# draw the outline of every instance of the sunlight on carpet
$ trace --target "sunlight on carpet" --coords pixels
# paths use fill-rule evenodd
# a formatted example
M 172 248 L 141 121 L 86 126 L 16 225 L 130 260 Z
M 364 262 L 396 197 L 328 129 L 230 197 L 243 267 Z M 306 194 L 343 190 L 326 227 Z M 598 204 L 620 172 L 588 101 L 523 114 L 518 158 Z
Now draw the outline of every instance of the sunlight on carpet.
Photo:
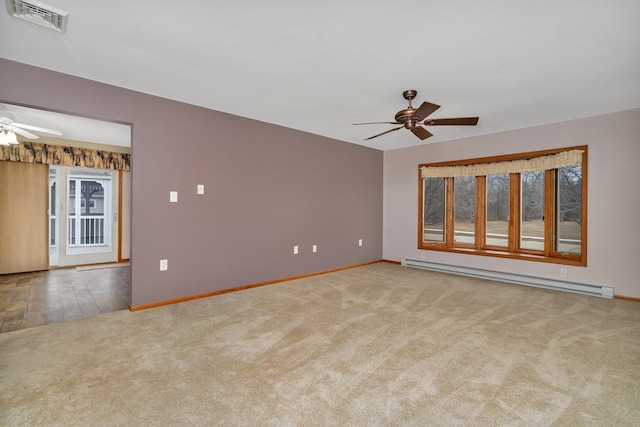
M 76 266 L 76 270 L 79 271 L 86 271 L 103 269 L 112 268 L 125 267 L 130 265 L 130 263 L 128 262 L 124 262 L 120 263 L 114 263 L 96 264 L 90 265 Z

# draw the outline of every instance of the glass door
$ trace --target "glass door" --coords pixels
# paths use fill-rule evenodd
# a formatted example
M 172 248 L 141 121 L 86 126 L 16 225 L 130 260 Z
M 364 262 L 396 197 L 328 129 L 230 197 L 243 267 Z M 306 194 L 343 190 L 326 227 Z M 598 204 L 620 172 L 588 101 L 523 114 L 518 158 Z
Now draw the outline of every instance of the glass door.
M 68 187 L 68 238 L 67 253 L 71 254 L 103 252 L 109 250 L 111 246 L 111 214 L 112 210 L 111 185 L 111 173 L 81 173 L 73 171 L 69 174 Z
M 57 175 L 57 170 L 54 168 L 50 168 L 49 173 L 49 207 L 48 211 L 49 221 L 49 236 L 48 240 L 49 246 L 49 266 L 58 266 L 58 248 L 56 244 L 59 227 L 56 221 L 57 207 L 56 197 Z

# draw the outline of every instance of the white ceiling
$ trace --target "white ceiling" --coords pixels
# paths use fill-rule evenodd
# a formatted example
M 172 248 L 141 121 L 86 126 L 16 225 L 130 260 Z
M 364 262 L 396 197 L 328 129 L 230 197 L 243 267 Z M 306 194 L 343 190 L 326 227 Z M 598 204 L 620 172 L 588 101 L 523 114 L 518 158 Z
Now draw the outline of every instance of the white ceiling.
M 0 117 L 5 117 L 18 124 L 26 124 L 59 131 L 63 134 L 60 138 L 73 140 L 127 147 L 131 147 L 131 127 L 127 125 L 75 116 L 9 104 L 0 103 Z M 53 136 L 45 132 L 32 131 L 28 129 L 29 132 L 38 136 Z
M 127 1 L 46 0 L 47 4 L 69 12 L 66 34 L 58 33 L 0 13 L 0 56 L 5 58 L 180 101 L 380 149 L 386 150 L 579 118 L 640 107 L 640 2 L 636 0 L 539 0 L 531 3 L 509 0 L 389 1 L 355 0 L 293 1 L 145 0 Z M 366 142 L 362 139 L 393 127 L 385 125 L 351 126 L 358 121 L 392 121 L 396 112 L 407 105 L 401 94 L 405 89 L 417 89 L 416 106 L 426 100 L 443 106 L 430 117 L 480 116 L 478 127 L 431 127 L 435 136 L 423 142 L 404 129 Z

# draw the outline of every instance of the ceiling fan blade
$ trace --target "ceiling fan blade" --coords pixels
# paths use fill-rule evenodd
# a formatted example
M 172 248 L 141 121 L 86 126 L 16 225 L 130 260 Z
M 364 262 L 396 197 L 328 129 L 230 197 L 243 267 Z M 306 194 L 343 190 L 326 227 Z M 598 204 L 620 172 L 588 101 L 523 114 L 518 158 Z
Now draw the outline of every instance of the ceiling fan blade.
M 415 135 L 422 140 L 426 139 L 434 135 L 424 128 L 420 126 L 416 127 L 411 129 L 411 132 Z
M 427 102 L 423 102 L 421 106 L 411 115 L 418 121 L 420 121 L 427 117 L 441 107 L 438 105 Z
M 24 129 L 36 131 L 50 134 L 59 136 L 63 136 L 63 135 L 60 131 L 31 125 L 12 122 L 11 125 L 17 127 Z
M 401 127 L 394 128 L 376 135 L 373 136 L 365 139 L 365 140 L 369 140 L 383 135 L 400 129 L 404 128 L 404 126 L 399 126 Z
M 394 124 L 398 125 L 403 123 L 395 122 L 365 122 L 363 123 L 355 123 L 352 125 L 360 125 L 377 124 Z
M 36 139 L 40 138 L 38 136 L 27 131 L 16 126 L 11 125 L 7 128 L 17 134 L 29 139 Z
M 468 117 L 464 118 L 451 118 L 435 119 L 425 120 L 424 125 L 432 126 L 447 125 L 464 125 L 473 126 L 477 125 L 479 118 L 477 117 Z

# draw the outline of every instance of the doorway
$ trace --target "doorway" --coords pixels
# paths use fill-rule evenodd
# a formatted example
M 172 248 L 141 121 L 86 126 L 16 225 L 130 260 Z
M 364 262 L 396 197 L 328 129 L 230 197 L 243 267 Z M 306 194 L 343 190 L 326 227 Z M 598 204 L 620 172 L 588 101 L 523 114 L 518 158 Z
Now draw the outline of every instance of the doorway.
M 47 220 L 47 239 L 48 267 L 55 267 L 123 261 L 128 261 L 130 257 L 130 228 L 131 173 L 108 169 L 69 167 L 56 164 L 49 167 L 46 213 Z M 115 153 L 131 153 L 131 125 L 89 118 L 0 102 L 0 115 L 4 121 L 26 124 L 31 131 L 33 138 L 18 134 L 18 140 L 60 147 L 72 154 L 78 149 L 86 149 Z M 54 130 L 54 134 L 46 130 Z
M 0 183 L 5 184 L 7 195 L 25 197 L 34 192 L 43 204 L 34 209 L 13 201 L 0 204 L 0 208 L 11 208 L 11 215 L 0 212 L 0 217 L 26 220 L 33 216 L 41 219 L 42 224 L 39 228 L 23 225 L 4 227 L 5 233 L 0 231 L 0 249 L 7 246 L 13 254 L 19 254 L 19 244 L 32 250 L 37 247 L 43 249 L 44 266 L 13 268 L 0 272 L 0 289 L 14 288 L 15 292 L 4 292 L 0 302 L 11 314 L 0 327 L 1 332 L 94 315 L 105 312 L 126 309 L 131 300 L 131 267 L 127 263 L 114 266 L 110 262 L 129 261 L 131 236 L 131 171 L 75 167 L 3 161 L 4 165 L 44 170 L 44 174 L 35 180 L 42 185 L 35 186 L 33 179 L 10 171 Z M 26 139 L 18 135 L 18 141 L 65 147 L 115 153 L 131 153 L 132 128 L 130 124 L 117 123 L 10 104 L 0 102 L 0 116 L 15 122 L 60 131 L 64 136 L 53 136 L 38 132 L 38 138 Z M 15 230 L 34 230 L 41 239 L 37 245 L 26 244 L 24 239 L 20 239 Z M 30 192 L 16 190 L 18 184 L 25 185 Z M 32 260 L 37 258 L 28 254 L 20 259 Z M 9 261 L 8 257 L 0 256 L 0 260 Z
M 49 176 L 49 267 L 57 267 L 118 262 L 123 251 L 121 237 L 128 237 L 122 230 L 122 222 L 130 219 L 126 217 L 127 209 L 123 215 L 122 205 L 128 204 L 128 200 L 123 200 L 121 192 L 123 188 L 119 181 L 121 174 L 117 171 L 67 167 L 51 164 Z

